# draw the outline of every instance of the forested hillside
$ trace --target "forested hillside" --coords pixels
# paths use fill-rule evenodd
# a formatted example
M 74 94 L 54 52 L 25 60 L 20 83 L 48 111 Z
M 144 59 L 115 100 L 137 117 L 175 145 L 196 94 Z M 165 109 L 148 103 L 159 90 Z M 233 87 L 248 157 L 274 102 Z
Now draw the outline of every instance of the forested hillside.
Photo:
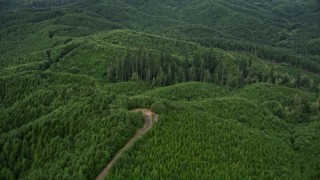
M 320 0 L 299 1 L 279 0 L 202 0 L 159 0 L 0 0 L 0 179 L 95 179 L 117 153 L 144 124 L 144 115 L 131 111 L 138 108 L 148 109 L 159 115 L 151 130 L 145 134 L 114 163 L 106 179 L 320 179 Z

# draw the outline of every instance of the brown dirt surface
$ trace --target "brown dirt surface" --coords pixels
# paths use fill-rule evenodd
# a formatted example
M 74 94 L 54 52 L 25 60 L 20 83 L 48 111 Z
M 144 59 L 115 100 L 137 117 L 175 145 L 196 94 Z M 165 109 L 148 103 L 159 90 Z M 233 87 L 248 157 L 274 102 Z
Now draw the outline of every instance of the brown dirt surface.
M 121 155 L 129 148 L 142 136 L 152 128 L 153 122 L 154 121 L 158 121 L 158 115 L 148 109 L 136 109 L 131 112 L 142 112 L 145 118 L 145 123 L 143 128 L 139 129 L 135 135 L 128 141 L 124 147 L 120 149 L 117 153 L 98 176 L 97 176 L 96 180 L 103 180 L 103 178 L 107 176 L 112 166 Z

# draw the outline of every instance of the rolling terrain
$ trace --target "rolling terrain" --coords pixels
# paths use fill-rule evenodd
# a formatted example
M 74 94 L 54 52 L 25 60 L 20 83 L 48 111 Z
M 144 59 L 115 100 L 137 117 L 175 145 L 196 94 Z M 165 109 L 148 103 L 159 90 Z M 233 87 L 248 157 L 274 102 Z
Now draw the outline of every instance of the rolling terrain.
M 320 179 L 320 2 L 315 0 L 298 1 L 280 0 L 260 0 L 256 1 L 232 0 L 166 0 L 160 1 L 124 0 L 0 0 L 0 179 L 94 179 L 108 166 L 108 179 L 315 179 Z M 146 114 L 132 112 L 136 109 L 147 109 L 159 115 L 159 121 L 143 130 Z

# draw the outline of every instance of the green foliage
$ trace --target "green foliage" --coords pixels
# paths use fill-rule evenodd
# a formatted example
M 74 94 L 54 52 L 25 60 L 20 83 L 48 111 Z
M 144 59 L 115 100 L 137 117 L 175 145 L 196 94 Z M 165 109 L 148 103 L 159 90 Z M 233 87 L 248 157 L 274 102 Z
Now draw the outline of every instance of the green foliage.
M 171 100 L 176 101 L 187 101 L 194 100 L 211 98 L 224 96 L 229 91 L 224 88 L 212 84 L 200 83 L 196 82 L 193 82 L 189 83 L 183 83 L 171 86 L 160 88 L 158 88 L 152 91 L 149 91 L 143 95 L 146 95 L 152 97 L 159 97 L 159 98 Z
M 12 177 L 17 178 L 37 178 L 41 177 L 73 179 L 83 177 L 90 178 L 94 178 L 104 166 L 127 141 L 142 125 L 144 119 L 141 115 L 130 113 L 124 109 L 113 109 L 111 105 L 118 98 L 111 92 L 105 92 L 98 90 L 93 86 L 76 82 L 71 79 L 72 85 L 62 84 L 56 84 L 59 81 L 53 81 L 55 84 L 51 84 L 47 81 L 39 82 L 38 86 L 32 86 L 25 95 L 12 104 L 12 99 L 8 99 L 6 94 L 4 107 L 0 108 L 1 130 L 2 131 L 0 144 L 1 150 L 0 156 L 1 162 L 1 177 L 8 178 Z M 19 87 L 12 84 L 6 87 L 4 92 L 10 92 L 10 86 Z M 48 172 L 45 176 L 41 172 Z M 64 76 L 58 76 L 58 78 L 64 78 Z M 75 173 L 74 169 L 79 169 Z M 22 85 L 21 89 L 25 89 Z M 25 81 L 29 86 L 28 81 Z
M 310 124 L 291 124 L 293 121 L 285 122 L 287 116 L 281 111 L 283 106 L 289 105 L 291 96 L 301 93 L 297 90 L 264 83 L 251 85 L 247 88 L 211 97 L 201 101 L 202 92 L 211 91 L 207 84 L 195 83 L 181 84 L 149 91 L 146 95 L 153 97 L 172 98 L 172 94 L 183 94 L 184 87 L 198 88 L 193 92 L 186 88 L 186 92 L 195 97 L 186 102 L 184 98 L 174 98 L 176 102 L 163 100 L 158 101 L 152 105 L 152 109 L 160 114 L 160 119 L 150 133 L 135 145 L 131 150 L 124 154 L 112 169 L 108 179 L 139 178 L 155 178 L 173 179 L 177 177 L 182 178 L 245 178 L 294 178 L 298 177 L 303 179 L 317 177 L 318 173 L 319 161 L 313 158 L 311 167 L 304 159 L 313 157 L 317 158 L 319 151 L 313 148 L 318 147 L 318 137 L 316 129 L 319 121 L 315 116 Z M 316 153 L 304 154 L 312 148 Z M 267 97 L 267 92 L 275 92 L 275 97 L 271 94 Z M 174 104 L 179 104 L 180 108 L 174 108 Z M 180 93 L 172 93 L 176 88 Z M 313 143 L 312 147 L 306 145 Z M 280 92 L 285 92 L 281 97 Z M 248 98 L 244 94 L 248 92 Z M 262 96 L 265 91 L 266 96 Z M 309 128 L 299 128 L 305 126 Z M 155 93 L 157 91 L 162 93 Z
M 277 177 L 286 178 L 295 177 L 300 174 L 292 161 L 294 153 L 290 146 L 281 140 L 257 130 L 246 127 L 240 123 L 233 120 L 222 119 L 205 113 L 198 113 L 191 109 L 178 113 L 169 113 L 161 116 L 159 123 L 151 133 L 133 147 L 131 151 L 124 155 L 118 162 L 112 170 L 108 179 L 121 179 L 127 177 L 131 179 L 138 178 L 158 178 L 169 179 L 180 178 L 184 179 L 193 178 L 203 178 L 208 179 L 213 178 L 279 178 Z M 278 154 L 269 153 L 276 151 Z
M 320 90 L 319 25 L 319 1 L 311 1 L 222 0 L 203 1 L 179 0 L 148 1 L 138 0 L 0 0 L 0 179 L 93 179 L 135 133 L 143 125 L 144 119 L 141 114 L 128 111 L 138 108 L 147 108 L 159 114 L 159 120 L 112 168 L 108 179 L 320 179 L 319 94 Z

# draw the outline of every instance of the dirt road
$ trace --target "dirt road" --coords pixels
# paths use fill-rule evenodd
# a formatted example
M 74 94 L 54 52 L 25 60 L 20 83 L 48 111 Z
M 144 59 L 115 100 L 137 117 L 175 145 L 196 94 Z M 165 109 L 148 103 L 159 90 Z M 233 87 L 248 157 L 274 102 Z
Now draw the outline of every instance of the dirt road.
M 135 109 L 137 110 L 133 110 L 133 112 L 142 112 L 145 118 L 145 123 L 143 128 L 139 129 L 135 135 L 131 138 L 123 148 L 121 148 L 113 158 L 107 165 L 104 169 L 96 179 L 97 180 L 101 180 L 105 177 L 107 176 L 109 171 L 112 166 L 121 155 L 130 147 L 144 134 L 149 131 L 152 127 L 153 121 L 157 121 L 158 119 L 158 115 L 147 109 Z

